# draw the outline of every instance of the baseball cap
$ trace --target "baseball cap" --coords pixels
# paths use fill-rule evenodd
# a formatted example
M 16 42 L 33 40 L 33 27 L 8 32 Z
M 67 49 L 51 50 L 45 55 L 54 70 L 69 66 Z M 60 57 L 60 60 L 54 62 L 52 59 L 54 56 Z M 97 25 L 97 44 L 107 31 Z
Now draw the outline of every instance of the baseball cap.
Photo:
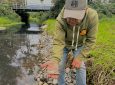
M 64 15 L 63 18 L 69 18 L 67 17 L 78 19 L 83 19 L 83 18 L 85 15 L 85 13 L 87 5 L 87 0 L 66 0 L 65 3 Z

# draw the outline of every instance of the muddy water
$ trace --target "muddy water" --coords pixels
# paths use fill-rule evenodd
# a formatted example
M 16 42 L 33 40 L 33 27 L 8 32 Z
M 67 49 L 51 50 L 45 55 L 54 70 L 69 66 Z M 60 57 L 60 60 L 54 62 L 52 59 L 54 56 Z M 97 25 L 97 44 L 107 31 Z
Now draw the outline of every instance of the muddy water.
M 6 34 L 0 34 L 0 85 L 35 85 L 36 81 L 35 82 L 34 77 L 37 73 L 38 68 L 39 70 L 39 64 L 42 63 L 43 63 L 43 57 L 46 58 L 50 56 L 51 56 L 50 53 L 51 46 L 50 43 L 52 42 L 51 37 L 48 36 L 43 33 L 30 33 L 32 34 L 24 33 L 13 33 L 13 34 L 8 33 Z

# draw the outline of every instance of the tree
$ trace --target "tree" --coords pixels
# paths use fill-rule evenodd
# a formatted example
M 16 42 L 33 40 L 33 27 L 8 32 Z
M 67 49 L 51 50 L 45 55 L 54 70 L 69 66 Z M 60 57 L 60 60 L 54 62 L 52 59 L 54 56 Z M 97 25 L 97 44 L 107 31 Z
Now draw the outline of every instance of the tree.
M 51 15 L 50 13 L 51 16 L 50 17 L 56 18 L 58 15 L 63 6 L 64 6 L 65 0 L 54 0 L 55 4 L 53 8 L 51 10 Z

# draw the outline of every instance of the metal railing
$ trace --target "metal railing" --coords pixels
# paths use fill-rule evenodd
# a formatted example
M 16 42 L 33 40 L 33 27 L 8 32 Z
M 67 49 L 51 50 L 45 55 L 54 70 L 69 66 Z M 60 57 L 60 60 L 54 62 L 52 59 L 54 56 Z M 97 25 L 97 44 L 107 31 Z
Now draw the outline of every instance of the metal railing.
M 13 3 L 12 6 L 13 9 L 25 9 L 26 7 L 26 5 L 25 4 Z
M 20 9 L 24 9 L 37 10 L 50 10 L 51 8 L 52 6 L 53 8 L 53 4 L 47 4 L 49 5 L 44 4 L 40 5 L 42 4 L 35 5 L 31 4 L 33 5 L 22 4 L 14 3 L 12 4 L 12 8 L 17 10 Z

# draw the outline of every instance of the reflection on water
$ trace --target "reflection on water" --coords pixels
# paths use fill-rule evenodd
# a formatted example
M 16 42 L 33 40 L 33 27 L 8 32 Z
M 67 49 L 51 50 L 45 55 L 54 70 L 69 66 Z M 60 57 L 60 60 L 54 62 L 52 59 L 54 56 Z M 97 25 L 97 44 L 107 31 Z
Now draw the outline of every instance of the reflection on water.
M 0 85 L 33 85 L 35 83 L 34 78 L 34 76 L 37 72 L 35 68 L 39 68 L 39 64 L 42 63 L 43 59 L 42 57 L 45 56 L 49 56 L 51 55 L 47 55 L 50 50 L 48 50 L 52 47 L 48 45 L 50 44 L 48 43 L 52 43 L 51 42 L 49 38 L 45 39 L 44 40 L 44 35 L 38 34 L 0 34 Z M 45 42 L 45 44 L 42 43 Z
M 38 33 L 39 33 L 43 32 L 41 28 L 41 25 L 37 25 L 37 24 L 32 23 L 30 24 L 28 25 L 30 26 L 23 24 L 20 30 L 19 29 L 19 33 L 35 33 L 33 34 Z
M 1 75 L 0 81 L 0 85 L 24 85 L 25 83 L 30 83 L 29 81 L 31 80 L 31 83 L 32 83 L 32 76 L 27 76 L 28 73 L 27 72 L 21 64 L 24 63 L 24 58 L 31 57 L 30 55 L 34 53 L 37 53 L 36 46 L 34 50 L 32 49 L 34 48 L 30 46 L 33 44 L 34 45 L 38 43 L 38 39 L 39 35 L 21 35 L 17 34 L 19 35 L 11 35 L 7 36 L 3 35 L 0 37 L 0 53 L 1 51 L 0 56 L 0 77 Z M 36 40 L 36 43 L 32 43 L 35 42 L 35 41 L 31 39 L 35 39 Z M 31 84 L 29 84 L 27 85 L 33 85 Z

